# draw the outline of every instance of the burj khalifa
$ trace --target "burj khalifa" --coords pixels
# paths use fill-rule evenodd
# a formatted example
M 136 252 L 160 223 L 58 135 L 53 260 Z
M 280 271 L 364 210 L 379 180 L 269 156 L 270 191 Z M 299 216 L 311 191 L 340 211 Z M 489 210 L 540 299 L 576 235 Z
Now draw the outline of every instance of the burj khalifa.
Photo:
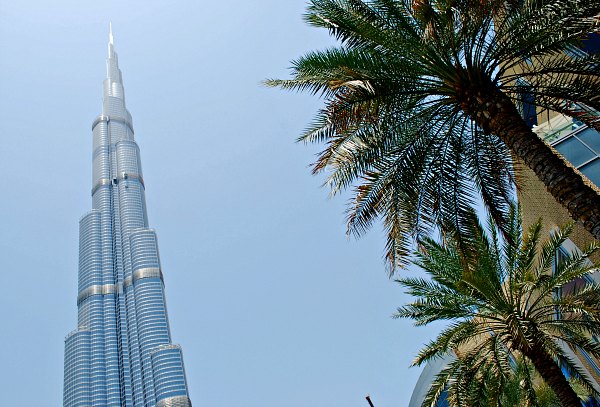
M 114 47 L 111 27 L 108 48 L 107 77 L 104 81 L 102 112 L 93 123 L 92 210 L 81 218 L 79 235 L 78 310 L 77 328 L 65 338 L 63 406 L 68 407 L 110 406 L 127 407 L 191 407 L 185 373 L 181 347 L 172 343 L 165 300 L 163 276 L 160 263 L 156 233 L 148 224 L 145 196 L 145 188 L 138 145 L 135 141 L 131 115 L 126 107 L 122 76 Z

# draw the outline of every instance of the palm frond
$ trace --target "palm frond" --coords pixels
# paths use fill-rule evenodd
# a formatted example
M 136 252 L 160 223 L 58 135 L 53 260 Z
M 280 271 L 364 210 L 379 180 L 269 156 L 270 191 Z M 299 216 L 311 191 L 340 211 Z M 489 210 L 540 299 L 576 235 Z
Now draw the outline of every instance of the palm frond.
M 515 357 L 523 358 L 525 363 L 531 363 L 542 377 L 555 390 L 558 397 L 565 397 L 558 390 L 556 374 L 562 383 L 560 388 L 575 397 L 573 389 L 561 372 L 562 367 L 585 391 L 585 395 L 596 395 L 595 384 L 573 354 L 600 358 L 600 345 L 595 338 L 600 337 L 600 285 L 582 278 L 594 268 L 588 258 L 600 248 L 595 242 L 580 252 L 572 253 L 557 264 L 553 264 L 556 252 L 572 231 L 572 223 L 556 229 L 547 240 L 541 242 L 542 221 L 536 222 L 523 233 L 519 208 L 512 204 L 508 217 L 510 240 L 500 244 L 496 223 L 490 220 L 486 229 L 478 220 L 474 210 L 469 213 L 468 232 L 460 241 L 452 238 L 439 242 L 431 238 L 422 239 L 414 260 L 431 278 L 405 278 L 397 280 L 415 300 L 399 309 L 394 318 L 411 318 L 418 326 L 441 320 L 451 321 L 450 325 L 421 349 L 414 363 L 418 365 L 455 351 L 460 360 L 451 364 L 440 374 L 429 394 L 428 403 L 438 399 L 441 388 L 447 389 L 449 402 L 459 405 L 504 405 L 508 396 L 505 388 L 517 374 L 513 361 Z M 518 373 L 521 380 L 529 380 L 517 394 L 531 405 L 538 405 L 535 387 L 528 370 Z M 462 255 L 461 244 L 469 246 L 469 255 Z
M 600 110 L 599 56 L 581 51 L 582 38 L 598 29 L 599 7 L 596 0 L 557 0 L 430 2 L 383 0 L 310 0 L 305 18 L 310 25 L 327 29 L 339 42 L 340 46 L 308 53 L 292 62 L 292 80 L 266 80 L 267 85 L 322 95 L 325 105 L 300 140 L 326 144 L 313 166 L 313 173 L 327 173 L 325 184 L 334 196 L 347 189 L 354 192 L 347 212 L 348 233 L 360 236 L 381 220 L 387 235 L 385 253 L 390 273 L 406 265 L 411 244 L 427 236 L 456 234 L 455 241 L 468 231 L 468 208 L 480 199 L 505 239 L 510 241 L 509 206 L 514 195 L 517 170 L 511 154 L 531 167 L 563 206 L 580 194 L 598 205 L 570 212 L 590 231 L 600 237 L 600 193 L 576 172 L 571 175 L 575 191 L 552 186 L 548 174 L 573 173 L 569 164 L 560 159 L 546 160 L 557 155 L 534 134 L 517 111 L 523 80 L 532 87 L 527 92 L 537 107 L 554 110 L 577 119 L 600 130 L 600 117 L 593 110 Z M 469 247 L 465 244 L 461 249 L 465 254 Z

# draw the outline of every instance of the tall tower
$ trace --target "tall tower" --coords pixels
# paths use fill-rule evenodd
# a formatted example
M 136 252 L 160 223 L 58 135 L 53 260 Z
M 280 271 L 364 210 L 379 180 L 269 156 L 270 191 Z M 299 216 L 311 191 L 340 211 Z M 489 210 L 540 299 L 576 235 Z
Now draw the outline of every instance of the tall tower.
M 187 386 L 181 349 L 171 341 L 156 234 L 148 225 L 143 178 L 138 144 L 135 142 L 131 116 L 125 105 L 124 90 L 111 28 L 108 47 L 107 77 L 104 81 L 102 114 L 92 123 L 93 141 L 92 210 L 81 218 L 79 239 L 78 316 L 78 328 L 65 338 L 65 356 L 63 407 L 115 406 L 123 407 L 191 407 Z

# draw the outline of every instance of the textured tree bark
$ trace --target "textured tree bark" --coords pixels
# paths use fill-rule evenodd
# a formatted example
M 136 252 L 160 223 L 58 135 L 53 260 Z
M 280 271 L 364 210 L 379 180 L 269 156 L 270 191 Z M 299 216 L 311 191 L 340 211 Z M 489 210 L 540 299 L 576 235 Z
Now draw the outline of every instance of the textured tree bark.
M 600 190 L 588 180 L 583 178 L 581 173 L 563 158 L 556 150 L 546 143 L 526 125 L 513 103 L 506 95 L 493 86 L 477 87 L 471 85 L 468 90 L 457 98 L 463 110 L 485 131 L 496 135 L 507 145 L 509 149 L 531 169 L 544 184 L 553 197 L 568 210 L 572 218 L 583 225 L 592 235 L 596 239 L 600 239 Z
M 528 347 L 530 348 L 521 350 L 524 355 L 531 360 L 535 368 L 549 386 L 554 392 L 560 401 L 563 407 L 581 407 L 581 401 L 566 379 L 559 366 L 555 363 L 553 359 L 538 347 Z

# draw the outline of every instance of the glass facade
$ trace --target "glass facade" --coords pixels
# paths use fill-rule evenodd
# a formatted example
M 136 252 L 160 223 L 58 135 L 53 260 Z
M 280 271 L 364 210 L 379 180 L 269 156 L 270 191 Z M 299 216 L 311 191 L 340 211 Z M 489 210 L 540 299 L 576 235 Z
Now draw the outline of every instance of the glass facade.
M 181 348 L 171 343 L 171 339 L 156 234 L 148 225 L 143 177 L 139 149 L 135 141 L 131 116 L 126 108 L 122 77 L 111 36 L 108 47 L 107 76 L 105 80 L 102 113 L 93 123 L 92 210 L 80 219 L 79 275 L 77 303 L 78 309 L 78 328 L 66 337 L 63 403 L 65 407 L 113 406 L 117 407 L 191 407 L 186 380 Z
M 600 134 L 594 129 L 582 126 L 554 144 L 555 148 L 595 184 L 600 186 Z
M 578 121 L 562 115 L 558 115 L 539 126 L 535 127 L 533 131 L 549 143 L 573 165 L 577 168 L 591 181 L 596 185 L 600 187 L 600 134 L 594 129 L 589 127 Z M 595 115 L 599 115 L 596 111 Z

